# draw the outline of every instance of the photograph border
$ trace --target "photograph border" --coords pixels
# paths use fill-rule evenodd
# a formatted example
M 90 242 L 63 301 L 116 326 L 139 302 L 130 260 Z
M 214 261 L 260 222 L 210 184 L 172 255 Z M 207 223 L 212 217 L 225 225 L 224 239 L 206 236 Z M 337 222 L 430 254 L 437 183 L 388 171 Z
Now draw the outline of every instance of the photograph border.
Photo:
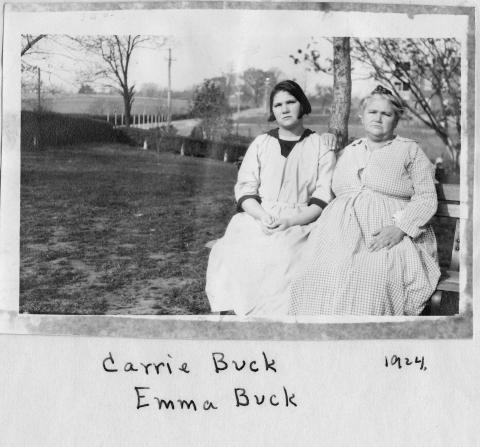
M 463 164 L 461 185 L 466 201 L 468 218 L 463 221 L 461 232 L 462 245 L 465 249 L 461 256 L 461 265 L 464 288 L 460 292 L 460 315 L 445 317 L 374 317 L 368 318 L 345 317 L 332 319 L 328 318 L 293 318 L 276 322 L 266 318 L 222 316 L 126 316 L 20 314 L 11 310 L 0 310 L 0 333 L 58 335 L 127 337 L 133 338 L 250 340 L 311 340 L 394 339 L 471 338 L 473 334 L 473 247 L 474 191 L 477 181 L 474 176 L 475 156 L 475 62 L 476 52 L 475 29 L 475 6 L 408 5 L 404 4 L 316 2 L 200 1 L 166 1 L 162 2 L 149 2 L 39 3 L 6 3 L 4 12 L 103 11 L 164 9 L 218 9 L 307 10 L 329 12 L 399 13 L 411 16 L 421 14 L 468 15 L 466 78 L 468 96 L 463 92 L 466 128 L 463 132 L 469 135 L 465 156 L 468 162 Z M 9 121 L 2 120 L 2 155 Z M 5 175 L 2 175 L 2 202 L 5 197 Z M 2 119 L 4 109 L 2 93 Z

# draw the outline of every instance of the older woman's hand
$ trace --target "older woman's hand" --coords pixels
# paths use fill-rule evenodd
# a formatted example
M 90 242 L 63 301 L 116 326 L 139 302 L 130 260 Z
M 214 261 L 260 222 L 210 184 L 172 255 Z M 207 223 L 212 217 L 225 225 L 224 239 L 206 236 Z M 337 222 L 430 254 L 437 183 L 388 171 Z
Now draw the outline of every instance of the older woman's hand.
M 401 242 L 406 233 L 398 227 L 393 225 L 384 227 L 372 234 L 373 239 L 369 246 L 369 250 L 374 252 L 384 248 L 390 249 L 396 245 Z
M 337 138 L 335 134 L 329 133 L 324 133 L 320 135 L 321 140 L 321 144 L 328 148 L 330 150 L 335 150 L 336 148 L 337 142 Z

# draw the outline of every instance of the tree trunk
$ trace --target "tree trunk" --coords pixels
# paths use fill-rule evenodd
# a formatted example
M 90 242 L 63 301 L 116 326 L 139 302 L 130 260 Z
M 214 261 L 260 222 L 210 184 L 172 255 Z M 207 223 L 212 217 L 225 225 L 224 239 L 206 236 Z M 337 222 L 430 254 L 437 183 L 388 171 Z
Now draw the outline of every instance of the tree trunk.
M 459 161 L 460 149 L 460 144 L 456 145 L 455 144 L 454 151 L 454 161 L 453 159 L 454 167 L 455 171 L 459 173 L 460 169 Z
M 126 127 L 130 127 L 131 123 L 131 114 L 132 102 L 130 92 L 124 90 L 123 93 L 124 107 L 125 125 Z
M 458 172 L 460 167 L 459 166 L 460 143 L 456 144 L 451 140 L 452 139 L 448 137 L 444 139 L 444 143 L 450 156 L 451 156 L 453 164 L 453 167 L 456 172 Z
M 333 74 L 334 78 L 333 91 L 333 99 L 331 113 L 328 127 L 328 131 L 337 136 L 337 148 L 342 148 L 346 146 L 348 142 L 348 124 L 351 100 L 351 70 L 350 47 L 350 39 L 347 37 L 333 37 Z

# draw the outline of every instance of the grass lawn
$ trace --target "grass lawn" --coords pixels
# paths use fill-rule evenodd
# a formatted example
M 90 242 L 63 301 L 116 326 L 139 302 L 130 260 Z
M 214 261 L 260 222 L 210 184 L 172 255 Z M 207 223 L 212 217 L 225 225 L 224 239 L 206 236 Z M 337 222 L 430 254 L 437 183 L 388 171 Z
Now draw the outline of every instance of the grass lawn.
M 233 189 L 237 171 L 234 165 L 210 159 L 183 157 L 170 153 L 157 154 L 117 144 L 104 144 L 52 148 L 39 152 L 23 152 L 22 158 L 21 201 L 21 243 L 20 312 L 64 314 L 110 314 L 177 315 L 209 313 L 208 301 L 204 292 L 206 268 L 209 250 L 204 247 L 205 243 L 222 235 L 229 220 L 235 211 Z M 437 229 L 453 238 L 451 224 L 440 222 Z M 439 250 L 442 263 L 447 261 L 449 248 L 441 242 Z
M 204 291 L 204 279 L 209 251 L 203 245 L 208 241 L 221 236 L 234 210 L 233 187 L 236 177 L 236 167 L 211 159 L 185 158 L 169 153 L 157 154 L 120 145 L 86 145 L 50 149 L 40 152 L 23 152 L 22 158 L 21 203 L 21 258 L 20 307 L 22 312 L 66 314 L 204 314 L 210 311 Z

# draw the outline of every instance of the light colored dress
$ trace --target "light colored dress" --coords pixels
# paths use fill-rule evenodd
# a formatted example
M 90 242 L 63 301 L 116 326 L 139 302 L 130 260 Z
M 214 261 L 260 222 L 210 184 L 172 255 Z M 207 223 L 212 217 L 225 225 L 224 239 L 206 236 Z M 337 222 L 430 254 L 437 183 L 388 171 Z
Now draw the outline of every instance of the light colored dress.
M 437 205 L 433 166 L 415 141 L 397 136 L 390 142 L 372 152 L 367 149 L 367 139 L 356 140 L 339 154 L 332 182 L 332 188 L 336 197 L 323 212 L 311 232 L 305 253 L 305 265 L 303 273 L 292 283 L 289 313 L 299 315 L 419 315 L 436 287 L 440 274 L 438 266 L 435 235 L 428 223 L 436 211 Z M 387 225 L 396 225 L 407 234 L 402 241 L 389 250 L 385 248 L 373 253 L 368 250 L 374 232 Z
M 234 310 L 237 315 L 286 315 L 288 311 L 290 281 L 296 274 L 296 266 L 312 225 L 292 226 L 286 230 L 267 235 L 263 232 L 258 221 L 245 212 L 240 212 L 231 219 L 224 236 L 212 247 L 207 270 L 206 291 L 212 312 Z M 292 216 L 303 210 L 312 202 L 324 207 L 332 199 L 331 180 L 336 158 L 334 152 L 323 146 L 319 135 L 307 129 L 286 158 L 282 155 L 278 135 L 278 128 L 256 138 L 248 149 L 241 166 L 235 188 L 235 197 L 239 205 L 247 198 L 255 198 L 267 212 L 275 216 Z

